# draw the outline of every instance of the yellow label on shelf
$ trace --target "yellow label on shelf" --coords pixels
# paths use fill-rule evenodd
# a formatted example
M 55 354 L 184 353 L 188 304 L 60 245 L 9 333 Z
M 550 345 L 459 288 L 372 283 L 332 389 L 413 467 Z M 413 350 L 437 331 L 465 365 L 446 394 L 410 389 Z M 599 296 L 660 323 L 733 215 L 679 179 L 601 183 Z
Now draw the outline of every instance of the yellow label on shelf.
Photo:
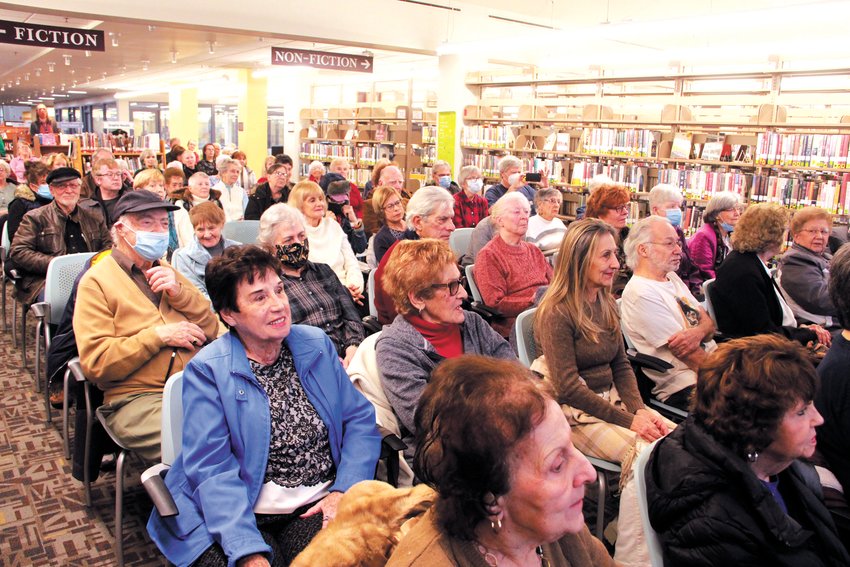
M 437 159 L 447 161 L 450 166 L 450 171 L 455 172 L 455 167 L 454 160 L 455 156 L 457 113 L 453 111 L 443 111 L 438 113 L 437 150 Z

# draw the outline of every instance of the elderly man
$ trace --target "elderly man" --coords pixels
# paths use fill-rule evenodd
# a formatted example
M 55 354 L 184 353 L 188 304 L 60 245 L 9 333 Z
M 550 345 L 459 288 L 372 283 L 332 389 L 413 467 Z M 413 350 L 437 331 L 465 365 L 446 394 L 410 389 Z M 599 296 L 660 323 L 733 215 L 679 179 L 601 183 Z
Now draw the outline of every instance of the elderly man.
M 519 191 L 528 199 L 531 206 L 531 214 L 536 214 L 534 203 L 535 188 L 526 183 L 525 175 L 521 173 L 522 169 L 522 163 L 518 158 L 509 155 L 504 157 L 499 161 L 500 183 L 493 185 L 484 193 L 490 207 L 494 205 L 496 201 L 508 192 Z M 546 188 L 548 187 L 548 176 L 544 173 L 541 177 L 540 186 Z
M 96 252 L 111 245 L 110 235 L 102 216 L 98 211 L 80 207 L 81 175 L 76 169 L 66 167 L 53 170 L 46 178 L 53 199 L 51 203 L 28 212 L 23 218 L 12 243 L 10 258 L 22 277 L 16 288 L 17 297 L 23 304 L 30 304 L 44 297 L 43 293 L 48 265 L 53 258 L 67 254 L 86 252 Z
M 110 157 L 94 161 L 91 172 L 95 187 L 91 197 L 80 202 L 81 207 L 88 209 L 98 209 L 105 220 L 107 228 L 111 228 L 117 218 L 114 213 L 114 209 L 121 196 L 128 191 L 123 185 L 123 177 L 122 170 L 117 162 Z
M 221 194 L 220 200 L 224 210 L 226 222 L 233 221 L 243 220 L 245 208 L 248 202 L 248 197 L 245 191 L 238 183 L 242 167 L 239 161 L 229 158 L 225 158 L 220 161 L 218 168 L 220 181 L 211 189 L 218 190 Z
M 458 194 L 461 190 L 460 186 L 452 180 L 451 168 L 448 162 L 442 160 L 438 160 L 433 164 L 432 169 L 431 180 L 425 185 L 430 186 L 439 186 L 447 190 L 453 195 Z
M 291 166 L 281 163 L 276 163 L 268 168 L 268 181 L 259 185 L 249 198 L 246 206 L 244 218 L 248 220 L 259 220 L 263 213 L 272 205 L 278 203 L 286 203 L 290 193 L 289 181 L 291 173 Z
M 181 370 L 202 345 L 216 337 L 219 327 L 209 303 L 189 281 L 160 260 L 168 246 L 168 211 L 178 208 L 148 191 L 135 191 L 122 197 L 115 208 L 116 221 L 112 229 L 113 253 L 89 269 L 80 281 L 73 322 L 82 367 L 86 375 L 104 391 L 104 411 L 108 425 L 123 443 L 147 460 L 158 460 L 160 453 L 162 390 L 168 376 Z
M 399 167 L 395 165 L 388 165 L 381 170 L 378 186 L 389 186 L 395 189 L 403 197 L 410 198 L 410 195 L 406 193 L 404 186 L 404 177 Z
M 701 284 L 703 280 L 700 276 L 700 269 L 691 259 L 689 248 L 682 228 L 683 220 L 683 213 L 682 209 L 683 197 L 678 188 L 669 184 L 658 184 L 650 191 L 648 200 L 651 214 L 667 219 L 673 226 L 678 236 L 681 250 L 681 260 L 676 273 L 688 287 L 692 294 L 701 300 L 702 296 Z
M 673 365 L 672 369 L 663 374 L 646 369 L 647 376 L 656 383 L 652 392 L 659 400 L 682 409 L 687 409 L 690 397 L 696 382 L 696 371 L 706 354 L 717 348 L 711 337 L 715 329 L 712 320 L 676 273 L 682 257 L 680 240 L 673 226 L 666 219 L 653 215 L 641 220 L 633 226 L 625 243 L 627 262 L 634 274 L 624 289 L 620 310 L 623 323 L 630 338 L 639 352 L 662 359 Z

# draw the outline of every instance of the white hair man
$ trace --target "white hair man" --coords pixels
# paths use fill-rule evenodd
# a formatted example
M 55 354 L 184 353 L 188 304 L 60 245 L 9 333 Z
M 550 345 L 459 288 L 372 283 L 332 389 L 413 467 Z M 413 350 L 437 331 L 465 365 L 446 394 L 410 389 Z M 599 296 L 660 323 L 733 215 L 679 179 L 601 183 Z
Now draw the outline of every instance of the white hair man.
M 500 182 L 491 186 L 485 193 L 485 197 L 491 207 L 503 196 L 507 193 L 517 191 L 523 194 L 528 200 L 531 206 L 531 214 L 536 214 L 534 203 L 535 188 L 526 182 L 526 176 L 522 172 L 522 161 L 514 156 L 509 155 L 502 158 L 499 163 Z M 540 186 L 546 188 L 549 186 L 548 179 L 548 172 L 544 171 L 541 177 Z
M 662 217 L 653 215 L 641 220 L 632 227 L 624 246 L 628 266 L 635 272 L 623 291 L 620 311 L 625 330 L 639 352 L 662 359 L 672 364 L 673 368 L 663 374 L 650 370 L 645 371 L 648 377 L 654 381 L 653 393 L 658 399 L 676 407 L 687 409 L 696 381 L 696 371 L 706 354 L 717 347 L 712 339 L 714 324 L 709 316 L 676 273 L 682 256 L 681 244 L 678 235 L 669 221 Z

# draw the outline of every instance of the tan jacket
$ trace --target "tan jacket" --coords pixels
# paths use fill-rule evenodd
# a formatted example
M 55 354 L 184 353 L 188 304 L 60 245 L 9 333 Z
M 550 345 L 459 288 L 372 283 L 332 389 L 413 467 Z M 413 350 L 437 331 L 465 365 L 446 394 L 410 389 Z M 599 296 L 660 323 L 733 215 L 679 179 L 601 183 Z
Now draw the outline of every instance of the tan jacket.
M 80 282 L 73 322 L 82 367 L 86 376 L 105 391 L 105 402 L 109 403 L 133 394 L 163 390 L 174 349 L 163 342 L 155 331 L 157 326 L 185 321 L 193 322 L 200 326 L 209 342 L 217 337 L 219 328 L 217 316 L 211 311 L 209 301 L 183 276 L 176 272 L 176 279 L 183 287 L 175 298 L 163 293 L 159 309 L 146 297 L 112 256 L 104 259 L 88 270 Z M 183 349 L 177 349 L 171 373 L 182 370 L 195 353 Z
M 440 532 L 435 520 L 435 515 L 433 507 L 417 523 L 401 541 L 385 567 L 489 567 L 474 542 L 459 540 Z M 602 543 L 591 535 L 584 525 L 582 531 L 577 534 L 568 534 L 557 541 L 543 546 L 543 555 L 551 567 L 612 567 L 616 565 L 613 559 L 609 556 Z

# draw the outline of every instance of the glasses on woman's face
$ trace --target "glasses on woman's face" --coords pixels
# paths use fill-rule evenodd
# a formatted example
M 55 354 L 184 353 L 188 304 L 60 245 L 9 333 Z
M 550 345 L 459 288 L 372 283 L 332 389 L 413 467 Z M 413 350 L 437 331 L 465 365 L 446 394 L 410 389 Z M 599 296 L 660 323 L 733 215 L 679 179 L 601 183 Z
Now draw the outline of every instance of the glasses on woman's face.
M 620 214 L 623 214 L 628 213 L 629 209 L 629 205 L 621 205 L 623 206 L 614 207 L 610 207 L 610 210 L 614 211 Z
M 400 208 L 403 206 L 402 201 L 398 200 L 391 203 L 389 203 L 383 206 L 383 210 L 387 211 Z
M 819 229 L 809 228 L 805 228 L 800 230 L 800 232 L 805 232 L 813 235 L 814 236 L 820 235 L 823 236 L 828 236 L 831 232 L 827 229 Z
M 461 276 L 459 279 L 451 281 L 447 283 L 436 284 L 432 284 L 430 287 L 433 289 L 439 289 L 446 288 L 450 296 L 455 296 L 458 292 L 461 286 L 465 286 L 467 281 L 465 276 Z

